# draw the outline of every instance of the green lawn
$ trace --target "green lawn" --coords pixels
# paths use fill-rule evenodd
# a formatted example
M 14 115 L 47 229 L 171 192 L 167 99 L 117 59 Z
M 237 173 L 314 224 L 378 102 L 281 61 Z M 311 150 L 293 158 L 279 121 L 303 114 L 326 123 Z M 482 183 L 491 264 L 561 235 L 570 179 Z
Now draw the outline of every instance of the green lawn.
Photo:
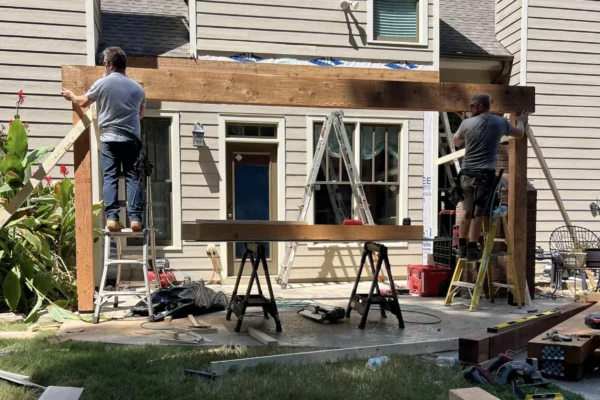
M 366 370 L 365 361 L 348 362 L 326 365 L 322 364 L 300 367 L 270 365 L 230 374 L 214 382 L 200 377 L 184 377 L 183 369 L 208 370 L 210 361 L 292 352 L 306 351 L 301 348 L 268 348 L 264 347 L 218 348 L 205 348 L 174 346 L 132 346 L 93 344 L 73 342 L 50 344 L 45 340 L 53 333 L 43 333 L 42 337 L 31 340 L 0 340 L 0 350 L 16 350 L 0 358 L 0 369 L 29 376 L 33 382 L 45 386 L 68 386 L 85 388 L 81 399 L 226 399 L 263 400 L 322 399 L 333 400 L 365 399 L 448 400 L 448 389 L 471 386 L 463 378 L 460 368 L 437 368 L 434 358 L 423 357 L 393 356 L 383 369 L 376 371 Z M 41 392 L 16 386 L 0 381 L 0 400 L 38 399 Z M 514 399 L 507 387 L 485 387 L 501 399 Z M 584 398 L 561 391 L 571 400 L 582 400 Z

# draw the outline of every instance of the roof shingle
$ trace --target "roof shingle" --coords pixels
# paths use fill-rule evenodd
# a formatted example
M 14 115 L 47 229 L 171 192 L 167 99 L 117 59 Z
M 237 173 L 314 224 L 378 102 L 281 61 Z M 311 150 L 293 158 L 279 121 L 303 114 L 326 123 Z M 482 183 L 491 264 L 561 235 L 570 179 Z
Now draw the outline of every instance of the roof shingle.
M 129 55 L 169 56 L 174 57 L 189 57 L 189 35 L 188 8 L 184 0 L 102 0 L 102 36 L 99 51 L 111 46 L 119 46 Z
M 506 57 L 511 55 L 497 39 L 495 33 L 495 0 L 440 0 L 440 55 L 462 55 Z

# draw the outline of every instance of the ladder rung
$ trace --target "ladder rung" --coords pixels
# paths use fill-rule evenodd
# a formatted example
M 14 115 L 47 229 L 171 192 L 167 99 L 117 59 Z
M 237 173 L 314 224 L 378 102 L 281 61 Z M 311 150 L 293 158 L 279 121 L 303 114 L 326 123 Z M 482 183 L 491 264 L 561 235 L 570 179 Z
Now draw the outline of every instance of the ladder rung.
M 143 291 L 138 291 L 140 292 L 134 291 L 106 291 L 100 292 L 100 296 L 102 297 L 113 296 L 145 296 L 147 295 L 145 290 Z
M 111 237 L 143 237 L 145 234 L 145 230 L 133 232 L 130 228 L 126 228 L 119 231 L 109 231 L 108 229 L 104 229 L 103 232 L 106 236 Z
M 460 281 L 457 281 L 452 283 L 452 287 L 453 286 L 468 288 L 474 288 L 475 286 L 475 284 L 473 283 L 464 282 Z
M 109 260 L 105 260 L 105 265 L 122 264 L 134 264 L 143 265 L 146 263 L 143 261 L 137 260 L 117 259 L 107 259 Z

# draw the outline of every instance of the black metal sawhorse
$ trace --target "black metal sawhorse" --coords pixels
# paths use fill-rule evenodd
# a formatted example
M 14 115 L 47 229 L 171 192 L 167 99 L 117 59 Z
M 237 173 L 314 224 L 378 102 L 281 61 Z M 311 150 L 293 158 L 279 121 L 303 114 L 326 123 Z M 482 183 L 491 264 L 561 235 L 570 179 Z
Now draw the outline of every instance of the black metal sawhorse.
M 267 320 L 270 314 L 275 321 L 276 327 L 276 332 L 282 332 L 281 324 L 275 299 L 272 287 L 266 259 L 266 251 L 264 245 L 260 243 L 249 242 L 245 244 L 245 248 L 234 289 L 231 298 L 226 317 L 227 321 L 231 319 L 231 314 L 235 313 L 238 319 L 237 323 L 234 329 L 235 332 L 240 332 L 247 307 L 261 307 Z M 252 269 L 250 280 L 245 295 L 238 295 L 238 290 L 246 262 L 249 257 Z M 261 263 L 263 267 L 270 299 L 264 297 L 258 277 L 258 268 Z M 250 294 L 255 280 L 258 291 L 258 294 Z
M 370 242 L 366 242 L 364 247 L 359 268 L 354 286 L 346 312 L 346 317 L 349 318 L 350 314 L 353 309 L 363 316 L 359 325 L 359 329 L 364 329 L 366 324 L 367 318 L 371 305 L 379 305 L 382 317 L 387 318 L 386 309 L 396 316 L 399 324 L 399 329 L 404 329 L 405 327 L 401 311 L 388 257 L 388 251 L 386 246 Z M 372 284 L 368 294 L 357 294 L 357 289 L 360 282 L 361 275 L 367 258 L 368 258 L 373 276 Z M 390 282 L 392 297 L 382 296 L 379 288 L 378 279 L 383 264 L 385 265 L 386 273 Z M 377 253 L 377 265 L 375 268 L 372 252 Z

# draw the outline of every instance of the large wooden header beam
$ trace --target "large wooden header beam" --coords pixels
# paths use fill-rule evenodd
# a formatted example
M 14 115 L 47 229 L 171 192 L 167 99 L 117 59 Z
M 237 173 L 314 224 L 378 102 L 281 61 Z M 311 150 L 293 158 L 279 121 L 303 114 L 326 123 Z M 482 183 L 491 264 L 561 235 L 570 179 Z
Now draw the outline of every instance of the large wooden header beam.
M 402 82 L 365 79 L 343 79 L 327 76 L 316 76 L 312 77 L 262 74 L 224 71 L 219 72 L 178 69 L 145 69 L 129 68 L 126 74 L 144 86 L 148 100 L 202 103 L 259 105 L 303 107 L 356 109 L 376 109 L 455 112 L 468 110 L 471 98 L 476 93 L 488 93 L 492 99 L 492 113 L 506 113 L 526 111 L 531 113 L 535 111 L 535 89 L 531 87 L 445 83 Z M 63 86 L 78 94 L 84 93 L 95 81 L 103 76 L 104 67 L 70 66 L 62 66 Z

